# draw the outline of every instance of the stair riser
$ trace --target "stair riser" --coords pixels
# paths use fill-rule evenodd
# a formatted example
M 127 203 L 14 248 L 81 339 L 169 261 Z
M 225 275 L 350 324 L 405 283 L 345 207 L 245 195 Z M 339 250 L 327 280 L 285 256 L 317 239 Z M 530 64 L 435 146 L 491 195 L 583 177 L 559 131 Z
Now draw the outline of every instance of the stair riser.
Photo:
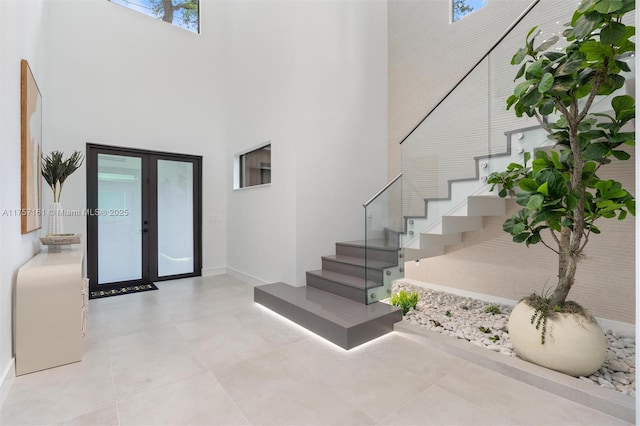
M 382 283 L 383 271 L 379 269 L 365 268 L 366 267 L 336 261 L 329 259 L 322 259 L 322 269 L 336 272 L 373 281 L 380 283 Z
M 397 261 L 398 252 L 394 250 L 385 250 L 369 248 L 366 250 L 368 259 L 382 261 L 391 264 L 395 264 Z M 363 247 L 344 245 L 336 242 L 336 254 L 346 256 L 352 257 L 365 258 L 365 248 Z
M 307 273 L 306 280 L 307 286 L 314 287 L 361 303 L 366 303 L 366 292 L 362 289 L 355 288 L 321 277 Z
M 467 201 L 467 210 L 469 216 L 504 216 L 506 213 L 506 204 L 504 199 L 485 196 L 483 197 L 469 197 Z

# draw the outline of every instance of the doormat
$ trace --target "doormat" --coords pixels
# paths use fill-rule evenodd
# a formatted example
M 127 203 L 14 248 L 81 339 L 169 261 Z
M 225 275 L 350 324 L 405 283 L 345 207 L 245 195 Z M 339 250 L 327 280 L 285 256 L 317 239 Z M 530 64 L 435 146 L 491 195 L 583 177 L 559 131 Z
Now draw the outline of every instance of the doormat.
M 102 298 L 126 294 L 130 294 L 135 293 L 153 290 L 158 290 L 157 286 L 154 284 L 147 284 L 145 285 L 139 285 L 119 288 L 108 290 L 92 291 L 90 294 L 90 299 Z

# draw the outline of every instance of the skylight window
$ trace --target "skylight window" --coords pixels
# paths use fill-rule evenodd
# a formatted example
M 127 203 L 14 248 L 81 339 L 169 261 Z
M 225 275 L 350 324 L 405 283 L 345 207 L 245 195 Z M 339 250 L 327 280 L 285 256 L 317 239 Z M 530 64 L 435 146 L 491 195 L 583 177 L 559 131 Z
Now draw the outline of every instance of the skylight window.
M 199 0 L 107 0 L 164 21 L 193 32 L 199 33 Z
M 452 0 L 452 11 L 453 23 L 461 19 L 471 13 L 485 6 L 487 0 Z

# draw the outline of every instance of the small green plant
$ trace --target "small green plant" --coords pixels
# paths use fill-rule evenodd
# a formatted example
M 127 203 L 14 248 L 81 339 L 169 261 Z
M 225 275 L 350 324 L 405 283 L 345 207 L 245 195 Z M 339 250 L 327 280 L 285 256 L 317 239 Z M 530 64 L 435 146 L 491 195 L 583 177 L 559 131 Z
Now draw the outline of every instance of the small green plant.
M 452 314 L 450 310 L 447 310 L 445 313 L 446 316 L 448 317 L 452 317 Z
M 74 151 L 68 159 L 64 160 L 62 151 L 53 151 L 49 154 L 42 157 L 42 176 L 50 187 L 53 193 L 53 202 L 60 202 L 60 198 L 63 186 L 68 177 L 78 169 L 82 165 L 84 158 L 83 154 L 78 151 Z
M 494 336 L 487 338 L 490 340 L 495 343 L 499 340 L 500 340 L 500 337 L 498 335 L 494 335 Z
M 492 305 L 487 306 L 484 311 L 485 313 L 496 314 L 501 314 L 501 310 L 500 307 L 494 304 L 490 304 Z
M 482 326 L 478 328 L 480 329 L 479 330 L 484 333 L 491 333 L 491 328 L 487 328 L 487 327 Z
M 579 314 L 591 321 L 596 321 L 585 309 L 575 302 L 570 301 L 566 301 L 563 306 L 552 304 L 548 291 L 543 291 L 542 296 L 534 292 L 531 296 L 524 298 L 527 304 L 533 308 L 534 312 L 530 319 L 531 324 L 535 326 L 536 330 L 540 330 L 541 334 L 541 344 L 544 344 L 546 340 L 546 327 L 548 318 L 555 318 L 557 314 L 562 312 Z
M 404 290 L 400 290 L 399 292 L 394 294 L 391 298 L 391 304 L 400 307 L 403 311 L 403 315 L 406 315 L 410 310 L 415 308 L 418 302 L 419 296 L 418 292 L 413 292 L 409 293 Z

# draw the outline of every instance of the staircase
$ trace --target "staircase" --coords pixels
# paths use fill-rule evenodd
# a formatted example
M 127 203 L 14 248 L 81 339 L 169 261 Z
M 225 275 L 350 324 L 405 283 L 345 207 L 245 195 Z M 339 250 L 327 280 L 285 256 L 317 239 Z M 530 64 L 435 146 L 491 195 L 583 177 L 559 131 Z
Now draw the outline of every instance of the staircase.
M 383 231 L 366 233 L 371 238 L 361 241 L 339 242 L 335 244 L 335 254 L 322 256 L 321 269 L 306 272 L 306 287 L 295 287 L 282 283 L 268 284 L 254 288 L 254 300 L 345 349 L 349 349 L 392 331 L 394 323 L 402 320 L 401 309 L 377 301 L 390 297 L 393 281 L 404 276 L 404 262 L 444 254 L 446 246 L 461 242 L 463 232 L 482 230 L 483 216 L 505 216 L 505 201 L 492 194 L 488 194 L 483 164 L 490 162 L 496 167 L 502 168 L 512 161 L 518 161 L 523 150 L 547 140 L 538 126 L 507 133 L 508 141 L 507 152 L 497 155 L 476 158 L 476 176 L 449 182 L 449 198 L 425 200 L 425 216 L 403 218 L 403 226 L 406 231 L 385 227 Z M 516 150 L 511 148 L 513 140 L 519 140 Z
M 345 349 L 349 349 L 390 332 L 394 324 L 402 319 L 401 309 L 377 301 L 390 297 L 392 282 L 404 276 L 404 262 L 443 255 L 448 245 L 461 243 L 463 233 L 482 230 L 484 216 L 505 216 L 506 202 L 490 192 L 486 182 L 490 172 L 503 170 L 512 162 L 522 163 L 523 153 L 543 149 L 552 149 L 552 142 L 547 140 L 547 133 L 538 125 L 505 132 L 507 143 L 504 153 L 475 156 L 475 174 L 467 178 L 448 180 L 447 198 L 425 198 L 419 194 L 432 181 L 417 173 L 415 180 L 399 175 L 364 205 L 366 214 L 365 240 L 336 243 L 335 254 L 323 256 L 321 269 L 306 272 L 306 286 L 294 287 L 280 282 L 254 287 L 254 300 Z M 464 115 L 456 102 L 446 105 L 447 97 L 458 89 L 457 84 L 410 133 L 401 143 L 414 134 L 413 144 L 425 144 L 425 137 L 437 139 L 443 134 L 424 135 L 419 130 L 430 118 L 431 112 L 451 108 L 448 118 L 457 123 Z M 407 158 L 421 160 L 408 163 L 415 165 L 406 169 L 421 172 L 431 165 L 432 147 L 425 145 L 427 150 L 408 152 Z M 625 58 L 632 69 L 627 78 L 627 85 L 608 97 L 626 92 L 635 93 L 635 69 L 633 57 Z M 494 111 L 487 117 L 497 117 L 489 127 L 510 128 Z M 592 105 L 592 112 L 602 112 L 610 107 L 600 98 L 599 105 Z M 493 47 L 463 80 L 467 78 L 492 53 Z M 494 63 L 508 63 L 512 52 L 507 57 L 494 59 Z M 455 165 L 449 156 L 444 155 L 443 162 Z M 453 151 L 447 153 L 464 157 L 464 152 Z M 450 129 L 440 126 L 445 137 Z M 488 99 L 499 95 L 487 92 Z M 520 29 L 526 33 L 530 27 L 526 25 Z M 517 27 L 519 20 L 509 31 Z M 489 103 L 486 108 L 491 111 Z
M 387 233 L 388 238 L 375 241 L 357 241 L 336 243 L 336 255 L 322 256 L 322 269 L 306 272 L 307 285 L 303 287 L 295 287 L 282 283 L 268 284 L 254 288 L 254 300 L 343 348 L 347 350 L 391 332 L 395 323 L 402 320 L 402 312 L 399 308 L 383 303 L 365 303 L 370 297 L 387 298 L 392 280 L 398 278 L 400 251 L 398 244 L 398 234 Z

